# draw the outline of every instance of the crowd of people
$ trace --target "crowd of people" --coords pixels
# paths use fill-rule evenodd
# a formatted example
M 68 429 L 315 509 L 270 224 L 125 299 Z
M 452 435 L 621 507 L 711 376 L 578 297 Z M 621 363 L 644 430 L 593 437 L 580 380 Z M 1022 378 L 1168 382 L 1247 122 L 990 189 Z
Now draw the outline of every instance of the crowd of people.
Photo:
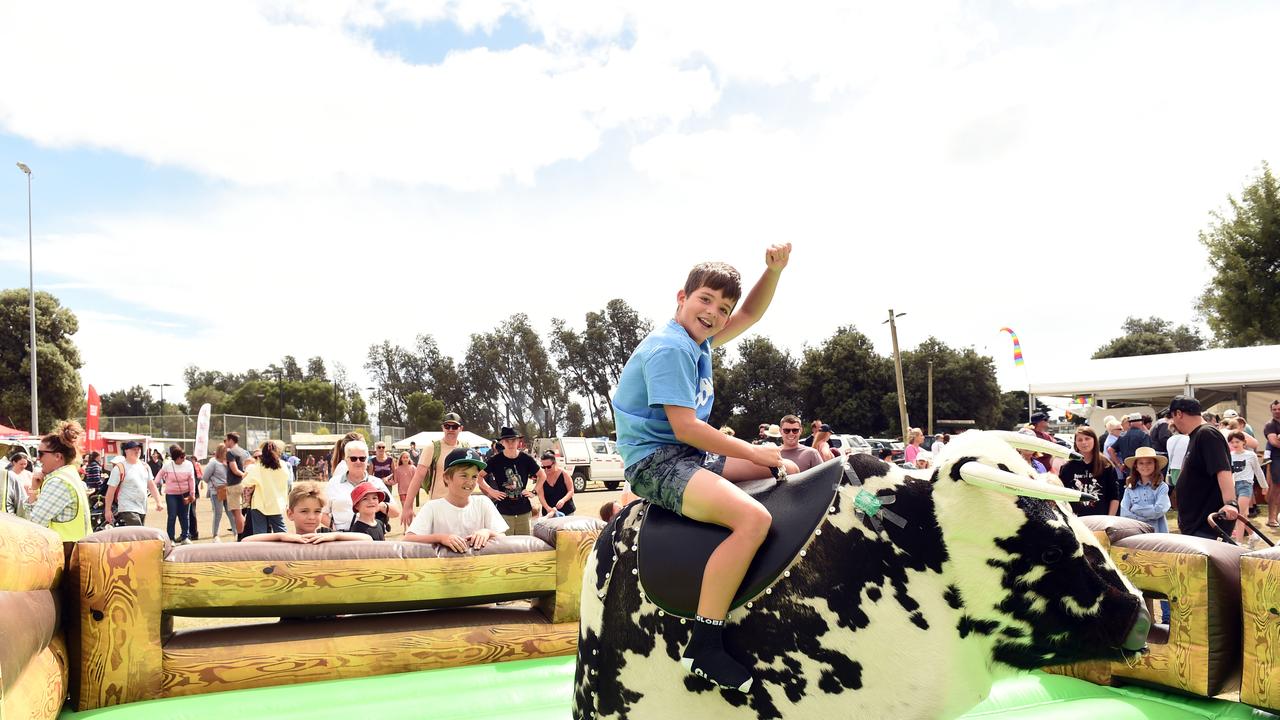
M 375 442 L 372 453 L 360 434 L 351 432 L 337 442 L 328 457 L 303 459 L 289 454 L 278 440 L 268 439 L 251 451 L 242 447 L 238 433 L 229 432 L 206 461 L 198 461 L 177 444 L 168 447 L 167 456 L 136 441 L 123 442 L 120 455 L 108 459 L 97 451 L 80 458 L 74 449 L 84 435 L 78 423 L 65 423 L 41 441 L 42 472 L 33 476 L 27 455 L 15 452 L 0 482 L 0 509 L 59 530 L 69 542 L 104 526 L 144 526 L 149 512 L 165 511 L 167 536 L 176 544 L 188 544 L 200 537 L 195 511 L 203 495 L 213 505 L 212 539 L 222 543 L 223 519 L 234 540 L 312 542 L 359 539 L 383 540 L 398 519 L 408 541 L 434 543 L 459 551 L 483 547 L 498 534 L 528 534 L 537 517 L 567 515 L 575 513 L 573 481 L 552 451 L 534 459 L 519 432 L 504 426 L 492 451 L 481 453 L 458 439 L 464 427 L 457 413 L 448 413 L 442 424 L 443 437 L 420 451 L 414 443 L 393 457 L 384 441 Z

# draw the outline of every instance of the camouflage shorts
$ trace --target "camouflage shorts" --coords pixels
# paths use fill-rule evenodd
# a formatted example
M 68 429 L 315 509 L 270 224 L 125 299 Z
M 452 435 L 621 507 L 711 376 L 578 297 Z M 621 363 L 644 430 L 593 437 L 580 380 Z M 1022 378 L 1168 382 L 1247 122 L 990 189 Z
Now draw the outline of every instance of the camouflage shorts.
M 659 506 L 681 515 L 683 495 L 692 476 L 700 469 L 705 469 L 717 474 L 722 474 L 726 460 L 724 456 L 708 453 L 686 445 L 664 445 L 645 458 L 625 469 L 624 476 L 635 494 Z

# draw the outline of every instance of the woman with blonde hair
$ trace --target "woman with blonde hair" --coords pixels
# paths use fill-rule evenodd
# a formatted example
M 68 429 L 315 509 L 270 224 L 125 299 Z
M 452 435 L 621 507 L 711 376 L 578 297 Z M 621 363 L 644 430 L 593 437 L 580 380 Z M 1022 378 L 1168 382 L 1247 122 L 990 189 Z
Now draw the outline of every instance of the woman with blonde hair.
M 904 463 L 909 466 L 915 467 L 915 460 L 921 449 L 924 437 L 923 431 L 919 428 L 910 429 L 909 442 L 904 451 Z

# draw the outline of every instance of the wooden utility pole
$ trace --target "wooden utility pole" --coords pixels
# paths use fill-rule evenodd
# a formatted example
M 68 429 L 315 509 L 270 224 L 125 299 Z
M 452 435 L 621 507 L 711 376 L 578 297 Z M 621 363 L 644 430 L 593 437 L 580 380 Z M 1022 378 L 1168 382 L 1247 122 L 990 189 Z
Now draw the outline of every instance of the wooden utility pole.
M 910 444 L 910 427 L 907 412 L 901 358 L 896 330 L 896 317 L 905 314 L 895 315 L 893 310 L 889 308 L 889 316 L 887 321 L 890 326 L 894 355 L 896 383 L 900 416 L 901 428 L 904 444 Z
M 933 360 L 927 362 L 928 376 L 928 417 L 927 432 L 931 438 L 934 431 L 934 414 L 933 391 Z

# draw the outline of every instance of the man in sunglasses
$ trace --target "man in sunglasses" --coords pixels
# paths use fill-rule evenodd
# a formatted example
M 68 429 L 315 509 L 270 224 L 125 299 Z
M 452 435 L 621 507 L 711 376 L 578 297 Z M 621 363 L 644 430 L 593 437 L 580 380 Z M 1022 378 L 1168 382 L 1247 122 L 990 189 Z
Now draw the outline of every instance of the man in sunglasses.
M 461 417 L 457 413 L 451 412 L 445 415 L 442 422 L 443 437 L 424 448 L 417 463 L 415 473 L 406 490 L 406 501 L 401 516 L 406 531 L 413 521 L 416 501 L 420 490 L 425 482 L 429 495 L 428 501 L 444 496 L 446 488 L 442 482 L 437 483 L 436 479 L 443 476 L 445 459 L 456 448 L 469 448 L 469 444 L 459 440 L 459 434 L 464 428 Z
M 803 472 L 821 463 L 822 458 L 819 452 L 811 447 L 805 447 L 799 443 L 802 425 L 800 418 L 795 415 L 785 415 L 779 423 L 782 435 L 782 457 L 795 463 L 799 471 Z

